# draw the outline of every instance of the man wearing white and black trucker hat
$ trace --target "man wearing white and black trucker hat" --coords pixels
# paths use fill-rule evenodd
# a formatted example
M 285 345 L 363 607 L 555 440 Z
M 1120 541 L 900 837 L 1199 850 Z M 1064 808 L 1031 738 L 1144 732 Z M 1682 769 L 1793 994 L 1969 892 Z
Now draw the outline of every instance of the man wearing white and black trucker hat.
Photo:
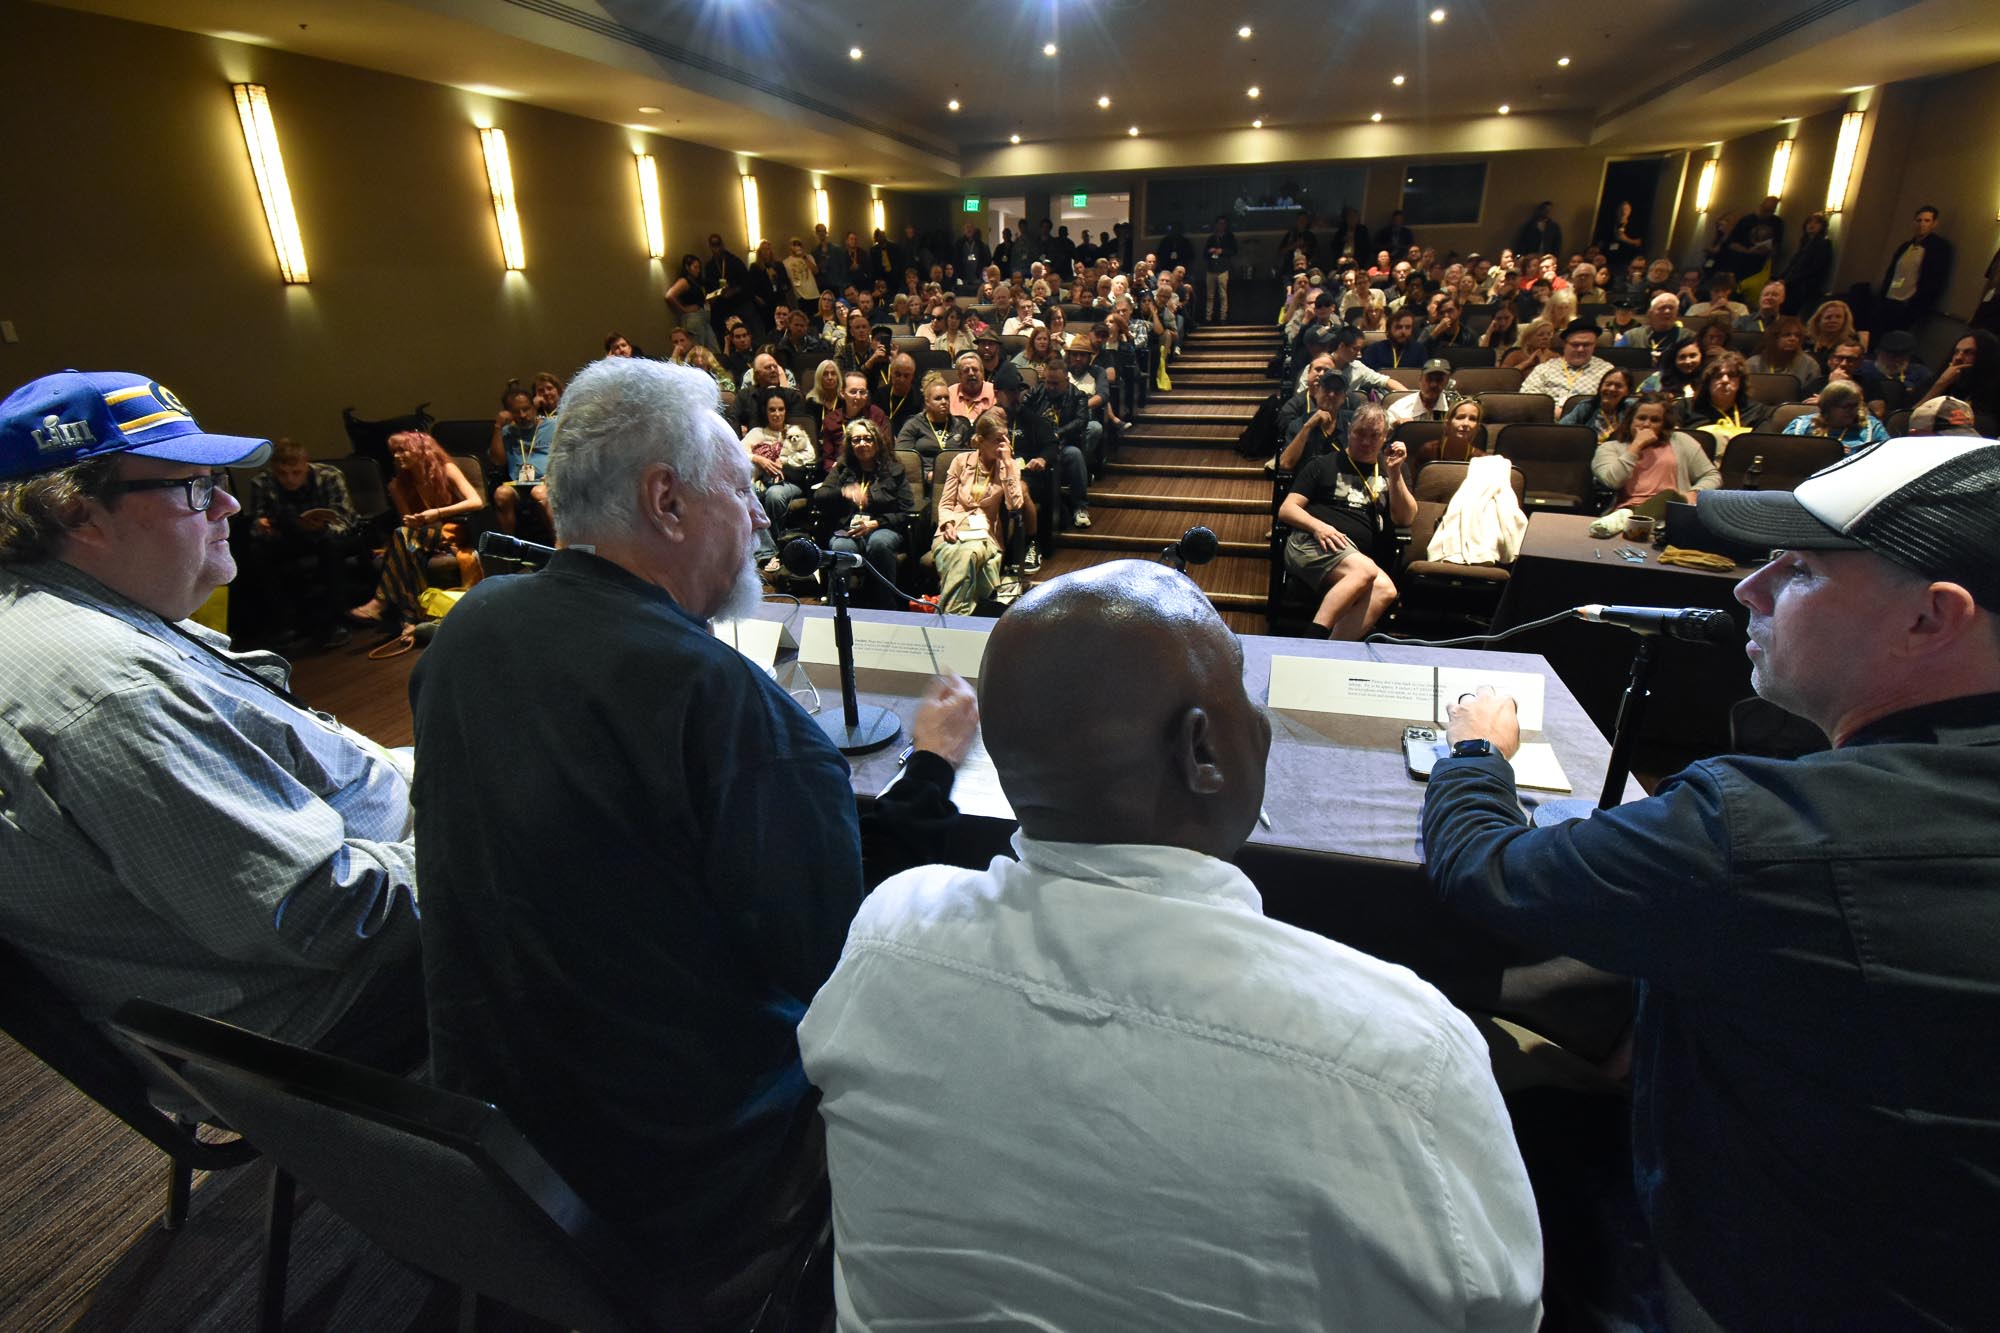
M 2000 1066 L 1988 1048 L 2000 1022 L 2000 443 L 1974 439 L 1896 439 L 1864 449 L 1786 491 L 1708 491 L 1696 512 L 1721 537 L 1774 549 L 1772 561 L 1740 583 L 1756 692 L 1824 729 L 1834 748 L 1793 761 L 1727 756 L 1700 762 L 1661 783 L 1654 797 L 1548 830 L 1526 826 L 1505 757 L 1519 744 L 1514 705 L 1484 690 L 1451 711 L 1453 757 L 1439 762 L 1427 788 L 1423 825 L 1430 876 L 1449 907 L 1521 941 L 1641 980 L 1632 1072 L 1634 1181 L 1656 1245 L 1670 1327 L 1861 1329 L 1987 1326 L 2000 1308 Z
M 188 619 L 235 572 L 226 520 L 238 510 L 222 469 L 264 462 L 268 440 L 205 432 L 171 390 L 141 374 L 67 371 L 30 382 L 0 401 L 0 936 L 67 995 L 87 1020 L 103 1022 L 129 997 L 145 997 L 402 1072 L 423 1060 L 425 1043 L 407 764 L 290 695 L 287 662 L 271 653 L 233 653 L 226 638 Z

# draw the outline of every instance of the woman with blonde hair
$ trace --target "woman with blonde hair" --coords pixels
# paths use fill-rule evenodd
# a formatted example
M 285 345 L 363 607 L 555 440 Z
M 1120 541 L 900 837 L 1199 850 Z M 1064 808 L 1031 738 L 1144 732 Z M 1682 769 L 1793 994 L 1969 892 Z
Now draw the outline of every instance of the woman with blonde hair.
M 1825 385 L 1817 395 L 1816 412 L 1796 417 L 1784 427 L 1782 434 L 1797 436 L 1818 436 L 1837 440 L 1848 453 L 1890 439 L 1884 424 L 1868 412 L 1862 391 L 1852 380 L 1836 380 Z
M 387 442 L 395 470 L 387 484 L 388 495 L 401 520 L 385 548 L 384 560 L 375 596 L 347 613 L 352 620 L 387 625 L 416 622 L 424 617 L 418 598 L 428 585 L 425 566 L 430 557 L 455 545 L 461 531 L 457 519 L 485 507 L 485 499 L 429 433 L 411 431 L 392 434 Z M 476 581 L 477 557 L 470 562 L 460 561 L 465 583 Z
M 1519 369 L 1525 374 L 1544 362 L 1555 358 L 1557 354 L 1553 349 L 1555 326 L 1546 319 L 1537 318 L 1522 331 L 1519 345 L 1501 360 L 1502 367 Z
M 937 532 L 933 551 L 940 582 L 940 610 L 952 614 L 971 614 L 1001 583 L 1007 534 L 1002 528 L 1011 515 L 1014 532 L 1026 533 L 1035 522 L 1018 461 L 1013 457 L 1004 419 L 996 410 L 982 413 L 973 425 L 970 450 L 955 455 L 946 472 L 939 492 Z
M 735 379 L 711 350 L 704 345 L 698 344 L 689 349 L 686 359 L 686 364 L 709 373 L 715 379 L 722 390 L 733 394 L 736 388 Z
M 1857 329 L 1852 309 L 1843 301 L 1835 299 L 1822 303 L 1807 322 L 1808 339 L 1804 350 L 1817 362 L 1824 374 L 1829 356 L 1843 342 L 1852 341 L 1865 347 L 1865 342 Z

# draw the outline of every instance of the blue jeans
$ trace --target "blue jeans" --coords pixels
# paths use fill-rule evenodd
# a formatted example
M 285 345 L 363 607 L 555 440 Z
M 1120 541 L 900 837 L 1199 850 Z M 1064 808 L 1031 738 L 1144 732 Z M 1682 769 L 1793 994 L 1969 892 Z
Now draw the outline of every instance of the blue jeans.
M 1061 481 L 1062 505 L 1065 521 L 1078 509 L 1087 507 L 1089 478 L 1088 464 L 1083 450 L 1073 445 L 1064 445 L 1059 451 L 1057 469 Z M 1098 430 L 1101 438 L 1101 427 L 1092 422 L 1092 427 Z
M 782 533 L 788 526 L 789 508 L 792 502 L 804 496 L 804 488 L 787 482 L 774 482 L 767 485 L 761 497 L 761 501 L 770 523 L 770 528 L 758 532 L 756 539 L 756 551 L 759 559 L 767 559 L 776 552 L 776 534 Z
M 834 536 L 830 544 L 835 550 L 861 553 L 869 565 L 889 583 L 895 583 L 897 561 L 905 543 L 902 535 L 885 527 L 878 527 L 866 536 L 865 545 L 848 536 Z M 879 593 L 885 604 L 894 599 L 879 583 L 874 583 L 872 592 Z M 864 591 L 864 596 L 873 596 Z

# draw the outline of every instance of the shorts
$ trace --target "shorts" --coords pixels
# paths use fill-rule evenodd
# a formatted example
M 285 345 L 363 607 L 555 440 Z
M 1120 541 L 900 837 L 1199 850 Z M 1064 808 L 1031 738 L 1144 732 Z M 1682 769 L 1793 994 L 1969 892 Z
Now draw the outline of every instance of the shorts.
M 1329 580 L 1337 566 L 1360 548 L 1352 544 L 1333 551 L 1326 551 L 1313 536 L 1302 531 L 1294 531 L 1287 538 L 1284 548 L 1284 563 L 1288 572 L 1318 590 Z

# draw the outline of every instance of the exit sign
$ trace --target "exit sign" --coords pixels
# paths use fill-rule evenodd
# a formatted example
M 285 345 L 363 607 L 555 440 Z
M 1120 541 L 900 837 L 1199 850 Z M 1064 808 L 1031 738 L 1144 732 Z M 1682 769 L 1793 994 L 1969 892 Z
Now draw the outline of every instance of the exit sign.
M 968 213 L 976 213 L 980 211 L 980 197 L 975 195 L 968 195 L 963 198 L 962 211 Z
M 1080 209 L 1088 207 L 1088 195 L 1084 193 L 1074 193 L 1071 198 L 1072 207 Z

